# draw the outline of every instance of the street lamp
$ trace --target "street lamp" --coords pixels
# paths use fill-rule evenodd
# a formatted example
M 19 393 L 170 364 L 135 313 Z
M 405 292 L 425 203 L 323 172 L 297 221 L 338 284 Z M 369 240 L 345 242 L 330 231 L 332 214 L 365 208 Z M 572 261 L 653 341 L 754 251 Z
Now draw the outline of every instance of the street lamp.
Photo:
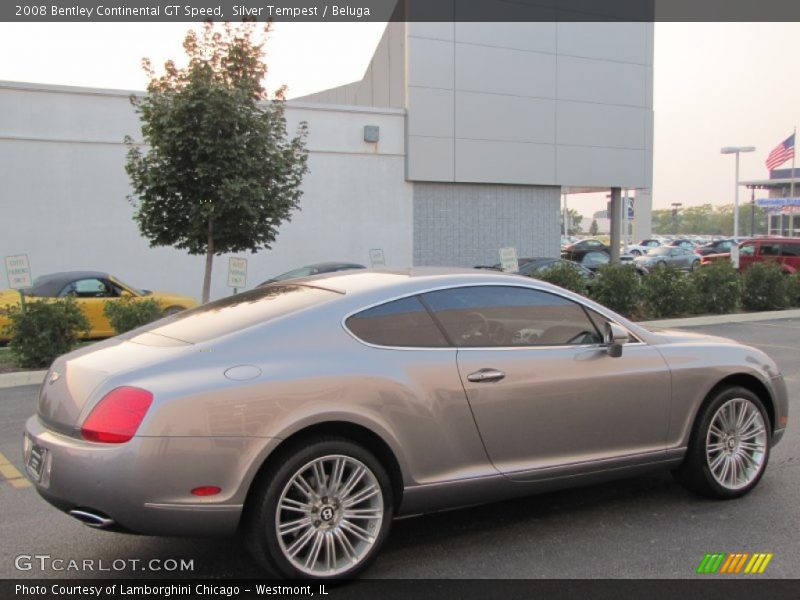
M 682 203 L 678 202 L 674 202 L 670 205 L 672 206 L 672 210 L 673 226 L 674 233 L 677 237 L 678 231 L 678 210 L 682 207 Z
M 733 236 L 735 241 L 738 242 L 739 232 L 739 169 L 740 153 L 745 153 L 754 152 L 756 148 L 752 146 L 731 146 L 721 148 L 721 154 L 736 154 L 735 171 L 735 191 L 734 214 L 734 227 Z

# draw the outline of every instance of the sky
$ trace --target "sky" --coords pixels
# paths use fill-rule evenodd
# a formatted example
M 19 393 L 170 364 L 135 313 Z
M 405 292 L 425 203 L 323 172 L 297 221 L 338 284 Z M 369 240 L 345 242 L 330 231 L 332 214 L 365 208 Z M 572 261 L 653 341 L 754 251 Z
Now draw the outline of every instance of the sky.
M 800 23 L 656 23 L 655 28 L 654 108 L 655 114 L 653 208 L 665 208 L 675 201 L 687 206 L 709 203 L 724 204 L 733 202 L 735 186 L 734 157 L 720 154 L 720 147 L 736 145 L 756 146 L 756 152 L 741 156 L 740 180 L 768 178 L 764 163 L 770 150 L 791 134 L 800 117 L 800 79 L 793 74 L 796 40 L 800 38 Z M 0 32 L 0 80 L 134 90 L 144 89 L 147 81 L 140 67 L 141 57 L 149 57 L 155 65 L 183 56 L 181 45 L 188 23 L 1 23 Z M 384 23 L 277 23 L 266 48 L 269 71 L 266 84 L 270 90 L 287 83 L 290 98 L 361 79 L 384 28 Z M 569 204 L 587 217 L 606 206 L 600 194 L 574 198 Z M 741 191 L 740 202 L 749 199 L 746 189 Z

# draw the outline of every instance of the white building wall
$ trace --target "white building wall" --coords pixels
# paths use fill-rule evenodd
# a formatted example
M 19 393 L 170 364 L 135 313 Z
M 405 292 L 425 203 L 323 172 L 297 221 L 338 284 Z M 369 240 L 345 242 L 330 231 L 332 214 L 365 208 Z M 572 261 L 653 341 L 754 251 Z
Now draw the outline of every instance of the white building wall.
M 3 190 L 0 199 L 0 255 L 28 253 L 34 276 L 61 270 L 95 269 L 108 271 L 135 286 L 200 296 L 204 260 L 170 248 L 150 248 L 132 218 L 134 210 L 126 199 L 130 189 L 124 166 L 126 149 L 122 142 L 125 135 L 139 136 L 139 121 L 129 103 L 129 92 L 0 82 L 0 162 L 3 166 Z M 338 259 L 369 264 L 369 248 L 383 248 L 388 265 L 406 266 L 412 263 L 412 185 L 404 180 L 404 110 L 289 103 L 286 114 L 290 133 L 302 119 L 309 123 L 309 172 L 304 181 L 301 209 L 282 229 L 272 250 L 240 255 L 249 259 L 248 288 L 289 269 L 311 263 Z M 227 255 L 216 258 L 211 297 L 227 295 L 226 279 Z M 363 126 L 379 125 L 381 140 L 376 145 L 363 142 Z M 0 273 L 0 287 L 6 287 L 5 275 Z

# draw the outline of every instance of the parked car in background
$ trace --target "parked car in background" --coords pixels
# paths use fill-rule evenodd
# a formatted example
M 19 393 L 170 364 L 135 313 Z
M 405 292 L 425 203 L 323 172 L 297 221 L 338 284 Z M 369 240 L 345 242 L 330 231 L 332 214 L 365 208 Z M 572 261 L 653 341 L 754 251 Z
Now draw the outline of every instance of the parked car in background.
M 731 238 L 726 239 L 721 239 L 712 241 L 695 248 L 694 252 L 702 256 L 721 253 L 730 252 L 731 247 L 737 242 Z
M 792 274 L 800 270 L 800 238 L 790 238 L 773 237 L 769 238 L 759 238 L 739 243 L 739 269 L 744 270 L 757 262 L 773 262 L 780 265 L 783 271 L 788 274 Z M 725 253 L 712 254 L 702 257 L 702 265 L 721 260 L 730 260 L 730 252 Z
M 594 275 L 593 271 L 582 265 L 571 261 L 555 258 L 532 258 L 524 264 L 520 266 L 518 274 L 530 277 L 537 278 L 549 270 L 557 266 L 566 265 L 573 267 L 586 279 L 587 283 L 592 279 Z
M 667 242 L 664 246 L 684 248 L 689 250 L 694 251 L 696 244 L 692 241 L 688 239 L 683 238 L 679 238 Z
M 90 271 L 72 271 L 55 273 L 41 276 L 35 279 L 31 288 L 25 290 L 26 296 L 33 300 L 43 299 L 50 300 L 72 296 L 84 313 L 90 326 L 89 334 L 80 334 L 85 338 L 96 339 L 114 336 L 116 332 L 104 314 L 105 302 L 113 302 L 124 298 L 139 299 L 150 298 L 158 301 L 162 307 L 166 316 L 197 306 L 197 301 L 190 297 L 163 291 L 140 290 L 123 282 L 106 272 Z M 5 290 L 0 292 L 0 307 L 18 304 L 20 297 L 17 290 Z M 0 314 L 0 341 L 8 341 L 8 334 L 3 331 L 9 320 Z
M 693 252 L 691 249 L 675 246 L 664 246 L 656 248 L 650 249 L 646 255 L 634 258 L 635 263 L 648 269 L 652 269 L 661 266 L 666 266 L 679 269 L 693 270 L 700 265 L 701 257 Z
M 24 469 L 39 494 L 56 508 L 93 527 L 151 535 L 201 537 L 240 534 L 256 561 L 272 576 L 330 579 L 354 577 L 376 557 L 395 518 L 641 474 L 653 469 L 671 470 L 683 485 L 702 496 L 730 500 L 754 490 L 764 474 L 772 447 L 783 438 L 788 418 L 787 388 L 776 363 L 760 350 L 720 338 L 675 331 L 652 332 L 583 297 L 533 279 L 480 270 L 409 269 L 392 271 L 353 271 L 265 286 L 230 296 L 59 358 L 47 373 L 35 414 L 26 421 L 23 442 Z
M 283 281 L 316 275 L 354 269 L 364 269 L 367 267 L 358 263 L 336 262 L 327 262 L 309 265 L 295 269 L 274 277 L 263 282 L 255 287 L 260 287 L 274 282 Z
M 574 255 L 578 256 L 589 252 L 598 251 L 610 253 L 610 247 L 599 239 L 589 238 L 568 245 L 562 250 L 562 254 Z M 574 260 L 573 258 L 565 257 L 568 260 Z
M 628 253 L 634 256 L 638 256 L 648 253 L 646 252 L 652 248 L 661 246 L 661 241 L 654 239 L 645 239 L 640 241 L 636 244 L 628 245 Z

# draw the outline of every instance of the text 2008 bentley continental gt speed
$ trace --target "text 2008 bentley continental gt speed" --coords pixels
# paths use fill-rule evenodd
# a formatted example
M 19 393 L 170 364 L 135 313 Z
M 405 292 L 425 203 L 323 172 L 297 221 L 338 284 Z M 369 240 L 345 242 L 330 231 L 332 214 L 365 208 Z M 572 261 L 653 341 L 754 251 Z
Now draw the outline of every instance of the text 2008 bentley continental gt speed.
M 224 535 L 242 532 L 255 559 L 275 576 L 324 578 L 353 576 L 373 559 L 386 538 L 393 517 L 517 496 L 660 468 L 673 469 L 679 481 L 699 494 L 728 500 L 749 492 L 763 476 L 771 448 L 783 435 L 788 413 L 786 386 L 774 362 L 759 350 L 723 339 L 676 332 L 652 333 L 584 298 L 533 279 L 485 271 L 413 270 L 347 272 L 273 284 L 208 304 L 58 358 L 42 385 L 37 414 L 27 422 L 23 445 L 27 473 L 45 500 L 92 526 L 155 535 Z

